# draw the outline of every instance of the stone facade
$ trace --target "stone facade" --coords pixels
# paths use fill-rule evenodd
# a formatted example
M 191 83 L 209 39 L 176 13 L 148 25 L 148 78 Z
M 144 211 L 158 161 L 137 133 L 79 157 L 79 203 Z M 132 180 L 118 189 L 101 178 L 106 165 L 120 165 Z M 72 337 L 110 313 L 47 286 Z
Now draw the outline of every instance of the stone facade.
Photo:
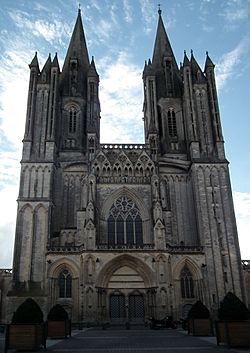
M 247 302 L 247 307 L 250 308 L 250 260 L 242 260 L 243 271 L 245 284 L 246 289 L 247 299 L 246 304 Z
M 170 314 L 177 318 L 184 317 L 192 304 L 200 298 L 213 313 L 226 292 L 232 291 L 245 301 L 244 285 L 228 168 L 228 162 L 225 158 L 214 72 L 214 65 L 207 54 L 204 72 L 199 66 L 192 53 L 190 60 L 185 53 L 182 67 L 178 67 L 159 12 L 159 17 L 154 49 L 153 58 L 146 63 L 143 71 L 145 144 L 100 144 L 100 109 L 98 88 L 99 80 L 94 61 L 89 61 L 81 15 L 79 11 L 63 67 L 61 72 L 56 55 L 52 61 L 50 56 L 40 72 L 36 54 L 30 65 L 30 80 L 19 192 L 12 285 L 7 297 L 8 305 L 7 322 L 17 306 L 27 297 L 33 297 L 41 306 L 46 316 L 53 304 L 60 303 L 66 308 L 74 322 L 86 321 L 91 322 L 143 322 L 150 316 L 163 317 Z

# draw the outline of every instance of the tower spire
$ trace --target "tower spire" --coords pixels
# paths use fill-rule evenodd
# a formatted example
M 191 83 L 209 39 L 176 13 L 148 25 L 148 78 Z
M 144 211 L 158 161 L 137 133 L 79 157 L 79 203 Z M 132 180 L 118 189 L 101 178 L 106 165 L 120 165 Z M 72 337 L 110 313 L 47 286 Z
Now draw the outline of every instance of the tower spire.
M 77 18 L 71 38 L 64 64 L 63 69 L 68 65 L 70 59 L 75 58 L 77 58 L 81 63 L 87 69 L 89 65 L 89 57 L 86 42 L 81 16 L 81 10 L 82 9 L 78 8 L 78 13 Z
M 84 83 L 86 79 L 90 63 L 83 26 L 81 16 L 81 11 L 78 7 L 78 13 L 76 21 L 67 52 L 62 71 L 62 80 L 64 92 L 67 94 L 74 92 L 73 95 L 78 94 L 84 94 L 85 88 L 86 85 Z
M 171 57 L 175 64 L 175 67 L 178 68 L 177 64 L 175 60 L 173 51 L 171 47 L 170 42 L 167 35 L 161 15 L 162 11 L 160 8 L 160 3 L 158 11 L 159 17 L 156 35 L 153 54 L 152 63 L 154 65 L 161 65 L 163 56 L 164 57 Z

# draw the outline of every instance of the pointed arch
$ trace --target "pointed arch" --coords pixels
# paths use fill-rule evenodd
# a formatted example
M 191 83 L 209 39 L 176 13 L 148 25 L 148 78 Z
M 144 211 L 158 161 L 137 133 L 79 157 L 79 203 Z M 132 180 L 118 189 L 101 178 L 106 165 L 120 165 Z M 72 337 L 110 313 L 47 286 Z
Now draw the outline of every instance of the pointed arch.
M 144 282 L 146 288 L 150 288 L 155 286 L 155 277 L 153 272 L 149 266 L 144 262 L 137 258 L 131 255 L 127 254 L 119 255 L 104 265 L 98 275 L 96 282 L 96 286 L 104 288 L 108 287 L 109 281 L 114 272 L 121 268 L 125 266 L 129 267 L 134 270 L 140 275 Z
M 185 266 L 188 268 L 192 275 L 195 280 L 199 280 L 202 279 L 202 274 L 201 270 L 198 265 L 198 264 L 193 261 L 190 257 L 186 256 L 181 260 L 181 261 L 177 263 L 173 269 L 173 278 L 176 280 L 180 280 L 181 271 Z
M 51 265 L 48 271 L 48 277 L 54 278 L 58 278 L 59 275 L 62 270 L 66 268 L 67 269 L 71 272 L 72 276 L 72 278 L 79 278 L 80 273 L 80 269 L 78 265 L 75 262 L 68 258 L 64 257 L 60 259 L 51 264 Z
M 107 198 L 102 207 L 102 212 L 101 210 L 102 217 L 103 219 L 107 219 L 109 214 L 109 211 L 112 206 L 113 202 L 120 197 L 125 195 L 130 198 L 135 202 L 139 209 L 142 219 L 142 220 L 146 220 L 150 218 L 149 212 L 148 209 L 141 200 L 141 198 L 133 191 L 126 186 L 124 186 L 114 192 Z
M 23 205 L 22 206 L 19 211 L 19 213 L 21 213 L 25 212 L 28 207 L 31 211 L 33 214 L 33 209 L 31 204 L 29 203 L 27 203 Z

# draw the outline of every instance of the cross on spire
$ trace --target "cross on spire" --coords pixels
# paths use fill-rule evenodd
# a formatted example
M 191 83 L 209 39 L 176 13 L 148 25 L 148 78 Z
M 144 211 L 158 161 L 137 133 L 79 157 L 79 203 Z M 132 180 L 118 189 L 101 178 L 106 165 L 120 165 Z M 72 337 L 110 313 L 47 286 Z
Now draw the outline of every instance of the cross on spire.
M 158 4 L 158 13 L 160 16 L 162 12 L 161 8 L 161 4 Z

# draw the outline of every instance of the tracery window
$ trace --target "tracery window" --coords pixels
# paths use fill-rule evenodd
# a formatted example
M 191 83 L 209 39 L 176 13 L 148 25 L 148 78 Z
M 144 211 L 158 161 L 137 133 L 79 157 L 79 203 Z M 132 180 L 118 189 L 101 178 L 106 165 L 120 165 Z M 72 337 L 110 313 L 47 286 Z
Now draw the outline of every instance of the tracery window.
M 191 272 L 190 271 L 187 266 L 184 266 L 184 267 L 181 272 L 181 292 L 182 298 L 194 298 L 194 284 Z
M 167 114 L 168 116 L 168 128 L 169 136 L 173 138 L 176 138 L 177 136 L 177 129 L 176 118 L 175 111 L 173 110 L 169 110 Z
M 74 133 L 76 132 L 77 118 L 77 112 L 75 108 L 73 107 L 71 107 L 69 111 L 69 131 L 70 133 Z
M 62 298 L 70 298 L 72 295 L 72 277 L 70 273 L 67 269 L 65 269 L 60 273 L 59 278 L 59 297 Z
M 133 201 L 126 196 L 122 196 L 115 201 L 112 206 L 109 212 L 108 221 L 107 219 L 108 227 L 108 245 L 121 245 L 125 244 L 130 245 L 142 245 L 143 241 L 142 219 L 138 208 L 134 201 Z

